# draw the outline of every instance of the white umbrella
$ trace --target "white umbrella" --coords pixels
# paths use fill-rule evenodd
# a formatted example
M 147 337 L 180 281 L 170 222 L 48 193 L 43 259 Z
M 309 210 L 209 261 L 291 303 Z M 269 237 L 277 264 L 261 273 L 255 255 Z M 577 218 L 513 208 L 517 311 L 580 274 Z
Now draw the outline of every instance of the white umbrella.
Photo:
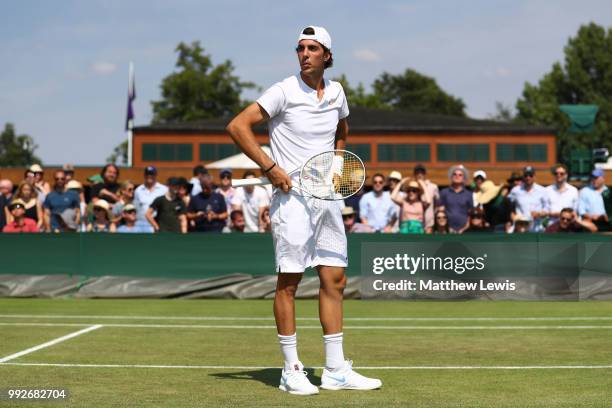
M 260 167 L 243 153 L 241 153 L 207 164 L 205 167 L 209 169 L 223 169 L 227 168 L 234 169 L 256 169 Z M 262 149 L 267 155 L 271 157 L 271 149 L 267 146 L 262 146 Z

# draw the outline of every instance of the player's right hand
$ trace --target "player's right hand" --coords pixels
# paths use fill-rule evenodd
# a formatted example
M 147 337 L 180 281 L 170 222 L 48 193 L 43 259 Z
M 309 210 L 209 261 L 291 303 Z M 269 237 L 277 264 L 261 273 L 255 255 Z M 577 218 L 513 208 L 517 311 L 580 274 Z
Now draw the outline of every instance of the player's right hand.
M 266 175 L 269 180 L 274 187 L 278 188 L 285 193 L 288 193 L 292 186 L 291 178 L 288 175 L 281 167 L 276 166 L 266 174 Z

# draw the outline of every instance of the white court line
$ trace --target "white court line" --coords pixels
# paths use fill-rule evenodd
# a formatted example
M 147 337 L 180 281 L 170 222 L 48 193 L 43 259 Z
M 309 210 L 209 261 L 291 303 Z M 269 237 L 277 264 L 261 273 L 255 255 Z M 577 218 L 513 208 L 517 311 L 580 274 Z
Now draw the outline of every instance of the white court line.
M 364 326 L 357 326 L 345 325 L 343 329 L 384 330 L 553 330 L 558 329 L 562 330 L 593 329 L 612 329 L 612 325 L 576 325 L 516 326 L 410 326 L 382 326 L 378 325 Z M 199 325 L 177 324 L 104 324 L 104 327 L 131 328 L 182 328 L 205 329 L 276 329 L 276 325 Z M 82 327 L 90 323 L 40 323 L 18 322 L 0 322 L 0 326 L 19 326 L 42 327 Z M 321 326 L 300 326 L 299 329 L 316 329 L 320 330 Z
M 148 368 L 171 369 L 220 369 L 247 370 L 280 369 L 279 367 L 261 366 L 235 366 L 213 365 L 154 365 L 132 364 L 82 364 L 60 363 L 0 363 L 0 366 L 32 366 L 55 367 L 97 368 Z M 373 366 L 355 367 L 359 370 L 527 370 L 550 369 L 612 369 L 612 365 L 572 365 L 540 366 L 535 365 L 531 366 Z M 323 367 L 306 367 L 314 369 L 323 369 Z
M 270 321 L 274 319 L 272 316 L 266 317 L 200 316 L 147 316 L 125 315 L 44 315 L 22 314 L 0 314 L 0 318 L 30 318 L 53 319 L 87 319 L 132 320 L 185 320 L 218 321 Z M 573 316 L 569 317 L 345 317 L 343 321 L 592 321 L 603 320 L 607 321 L 612 320 L 612 316 Z M 318 317 L 297 317 L 296 320 L 303 321 L 319 321 Z
M 22 356 L 51 346 L 75 337 L 88 332 L 104 327 L 98 324 L 86 328 L 55 339 L 50 341 L 19 352 L 5 357 L 0 359 L 0 363 L 4 363 Z

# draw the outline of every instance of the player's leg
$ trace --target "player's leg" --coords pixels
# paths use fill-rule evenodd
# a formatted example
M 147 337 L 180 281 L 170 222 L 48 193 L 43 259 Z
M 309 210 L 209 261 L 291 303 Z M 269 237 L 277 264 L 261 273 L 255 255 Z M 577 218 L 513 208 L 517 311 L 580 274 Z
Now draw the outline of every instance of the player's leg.
M 352 362 L 345 361 L 343 349 L 343 295 L 347 280 L 344 271 L 347 264 L 347 245 L 340 205 L 336 203 L 319 204 L 320 211 L 316 211 L 315 222 L 316 257 L 314 261 L 320 278 L 319 305 L 320 320 L 323 328 L 323 336 L 325 351 L 325 367 L 323 371 L 321 388 L 332 390 L 349 389 L 357 389 L 366 390 L 378 388 L 382 385 L 381 380 L 364 377 L 352 370 Z
M 272 231 L 278 277 L 273 307 L 281 351 L 284 359 L 284 366 L 282 371 L 279 389 L 298 395 L 309 395 L 318 393 L 318 388 L 310 383 L 303 366 L 298 357 L 295 315 L 295 295 L 305 267 L 305 251 L 309 224 L 303 207 L 290 194 L 279 194 L 273 198 L 270 213 L 271 217 Z

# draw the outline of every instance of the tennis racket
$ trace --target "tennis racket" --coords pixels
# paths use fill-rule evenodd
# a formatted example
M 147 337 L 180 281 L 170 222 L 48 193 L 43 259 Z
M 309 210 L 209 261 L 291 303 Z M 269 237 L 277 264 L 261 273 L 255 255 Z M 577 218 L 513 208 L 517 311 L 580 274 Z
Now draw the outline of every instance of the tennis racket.
M 300 167 L 288 173 L 290 175 L 299 172 L 299 178 L 296 184 L 294 181 L 292 188 L 315 198 L 325 200 L 342 200 L 355 194 L 361 189 L 365 181 L 365 167 L 362 160 L 352 152 L 344 150 L 330 150 L 315 155 L 308 160 Z M 266 177 L 239 179 L 232 179 L 232 187 L 240 187 L 252 185 L 267 185 L 271 184 L 270 180 Z

